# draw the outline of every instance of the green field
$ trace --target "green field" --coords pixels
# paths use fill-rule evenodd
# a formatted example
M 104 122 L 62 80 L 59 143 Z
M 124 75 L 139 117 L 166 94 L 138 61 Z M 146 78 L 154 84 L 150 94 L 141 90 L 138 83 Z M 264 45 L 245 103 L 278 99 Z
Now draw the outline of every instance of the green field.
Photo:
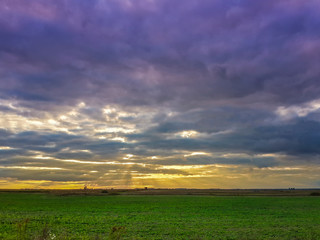
M 193 196 L 56 196 L 51 194 L 13 193 L 0 193 L 0 239 L 320 239 L 320 197 L 257 197 L 241 196 L 235 197 Z

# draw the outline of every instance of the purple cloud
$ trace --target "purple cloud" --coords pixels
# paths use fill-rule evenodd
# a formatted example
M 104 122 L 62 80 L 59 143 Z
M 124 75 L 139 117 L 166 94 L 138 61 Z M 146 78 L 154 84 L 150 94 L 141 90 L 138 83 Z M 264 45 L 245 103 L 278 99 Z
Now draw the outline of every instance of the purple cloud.
M 95 159 L 101 161 L 104 156 L 122 161 L 125 154 L 139 156 L 142 163 L 164 150 L 169 163 L 181 163 L 182 151 L 227 152 L 244 152 L 258 159 L 256 166 L 268 166 L 256 154 L 283 154 L 290 158 L 302 155 L 314 162 L 318 161 L 320 137 L 312 132 L 320 127 L 318 100 L 320 95 L 319 77 L 320 47 L 320 2 L 315 0 L 269 1 L 175 0 L 121 0 L 99 1 L 72 0 L 40 1 L 3 0 L 0 9 L 0 110 L 2 125 L 10 135 L 9 142 L 6 137 L 0 139 L 5 151 L 4 161 L 8 162 L 15 157 L 33 156 L 35 152 L 46 154 L 53 158 Z M 193 131 L 199 137 L 187 139 L 179 138 L 182 131 Z M 238 158 L 225 160 L 230 163 L 249 164 L 251 159 Z M 197 162 L 214 161 L 207 155 L 202 159 L 195 157 L 188 160 Z M 54 148 L 37 146 L 43 141 L 56 144 Z M 275 167 L 277 160 L 273 157 L 269 164 Z M 215 162 L 224 162 L 220 155 Z M 214 134 L 228 132 L 218 137 Z

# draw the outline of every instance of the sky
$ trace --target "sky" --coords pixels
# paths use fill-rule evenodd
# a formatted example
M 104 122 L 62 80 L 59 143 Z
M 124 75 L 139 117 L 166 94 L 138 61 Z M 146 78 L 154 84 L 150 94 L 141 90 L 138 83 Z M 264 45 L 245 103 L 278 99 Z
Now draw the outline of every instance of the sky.
M 29 0 L 0 0 L 0 188 L 82 188 L 86 185 L 93 188 L 287 188 L 320 188 L 320 4 L 317 0 L 264 1 L 248 0 Z

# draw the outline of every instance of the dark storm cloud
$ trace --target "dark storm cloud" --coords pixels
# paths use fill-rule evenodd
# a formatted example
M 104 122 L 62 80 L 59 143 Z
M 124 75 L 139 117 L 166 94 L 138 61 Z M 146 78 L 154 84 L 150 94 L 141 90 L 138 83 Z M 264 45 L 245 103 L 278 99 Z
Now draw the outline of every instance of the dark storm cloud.
M 81 138 L 81 136 L 74 136 L 66 134 L 60 133 L 53 133 L 51 134 L 32 131 L 26 131 L 28 132 L 23 132 L 15 134 L 13 133 L 7 133 L 7 136 L 3 137 L 0 136 L 0 145 L 5 146 L 9 146 L 13 148 L 38 151 L 49 152 L 55 152 L 60 150 L 65 146 L 48 146 L 57 143 L 57 144 L 70 143 L 70 144 L 75 141 L 79 141 Z
M 148 149 L 160 149 L 164 151 L 171 150 L 171 149 L 180 150 L 186 149 L 189 151 L 207 151 L 234 152 L 263 153 L 283 153 L 291 155 L 305 155 L 320 154 L 320 122 L 303 119 L 300 119 L 290 123 L 268 125 L 262 126 L 244 127 L 231 132 L 227 133 L 199 138 L 179 138 L 171 139 L 159 138 L 158 134 L 155 137 L 149 136 L 149 139 L 140 142 L 140 144 L 145 146 Z M 174 127 L 170 130 L 174 133 Z M 180 127 L 176 130 L 179 131 Z
M 240 165 L 255 166 L 260 168 L 276 166 L 280 164 L 272 157 L 256 157 L 248 155 L 247 157 L 236 157 L 236 156 L 225 158 L 227 157 L 219 157 L 199 155 L 195 155 L 197 156 L 190 156 L 182 158 L 175 158 L 163 160 L 156 160 L 151 162 L 155 164 L 166 165 L 175 165 L 173 164 L 180 165 L 209 165 L 214 164 L 229 165 L 242 166 Z
M 88 181 L 96 179 L 96 176 L 92 175 L 83 175 L 83 173 L 80 173 L 72 170 L 68 171 L 46 170 L 35 170 L 13 169 L 0 169 L 0 173 L 2 177 L 10 177 L 15 178 L 19 180 L 41 180 L 62 181 Z
M 28 151 L 39 151 L 40 153 L 49 154 L 64 159 L 68 158 L 87 159 L 91 158 L 95 155 L 107 157 L 113 156 L 119 153 L 119 149 L 127 146 L 127 144 L 105 140 L 95 140 L 85 136 L 77 135 L 72 135 L 64 133 L 56 133 L 52 134 L 48 133 L 31 131 L 15 134 L 5 131 L 4 130 L 3 137 L 0 134 L 0 146 L 10 146 L 14 150 L 1 150 L 1 154 L 0 158 L 5 156 L 2 154 L 11 155 L 16 155 L 17 153 L 21 153 L 29 155 Z M 80 152 L 83 150 L 87 150 L 93 152 Z M 62 150 L 68 148 L 65 152 Z M 79 152 L 71 152 L 73 151 L 81 151 Z
M 234 129 L 240 126 L 242 127 L 249 126 L 251 127 L 259 125 L 263 122 L 271 121 L 276 116 L 272 113 L 258 109 L 252 110 L 252 109 L 228 107 L 217 107 L 212 109 L 208 108 L 204 109 L 197 109 L 187 112 L 171 117 L 167 117 L 163 119 L 158 119 L 155 121 L 159 123 L 159 125 L 149 130 L 149 132 L 162 133 L 172 133 L 181 131 L 186 130 L 195 130 L 199 132 L 211 133 Z
M 318 41 L 320 22 L 318 14 L 319 5 L 317 1 L 294 1 L 288 2 L 270 1 L 258 4 L 253 0 L 239 1 L 191 1 L 153 1 L 147 2 L 133 1 L 60 1 L 41 3 L 35 0 L 27 4 L 20 1 L 4 1 L 1 8 L 1 37 L 2 79 L 10 79 L 11 85 L 2 88 L 1 95 L 8 98 L 14 97 L 23 101 L 52 101 L 58 103 L 72 103 L 79 99 L 86 99 L 97 103 L 101 101 L 110 101 L 136 105 L 170 103 L 187 107 L 194 106 L 218 99 L 225 100 L 244 97 L 258 93 L 266 96 L 265 100 L 267 104 L 303 102 L 319 96 L 318 78 L 319 74 L 318 66 L 320 45 Z

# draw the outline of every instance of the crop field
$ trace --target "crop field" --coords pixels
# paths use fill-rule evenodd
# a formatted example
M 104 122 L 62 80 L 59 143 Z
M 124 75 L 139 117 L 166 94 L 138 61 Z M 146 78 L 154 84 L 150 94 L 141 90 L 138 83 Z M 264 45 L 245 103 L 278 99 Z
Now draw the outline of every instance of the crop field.
M 37 193 L 0 193 L 0 239 L 141 239 L 320 239 L 320 197 L 306 196 L 302 197 L 246 196 L 230 196 L 156 195 L 152 196 L 136 195 L 116 195 L 94 196 L 73 195 L 69 196 L 58 196 L 53 194 Z

